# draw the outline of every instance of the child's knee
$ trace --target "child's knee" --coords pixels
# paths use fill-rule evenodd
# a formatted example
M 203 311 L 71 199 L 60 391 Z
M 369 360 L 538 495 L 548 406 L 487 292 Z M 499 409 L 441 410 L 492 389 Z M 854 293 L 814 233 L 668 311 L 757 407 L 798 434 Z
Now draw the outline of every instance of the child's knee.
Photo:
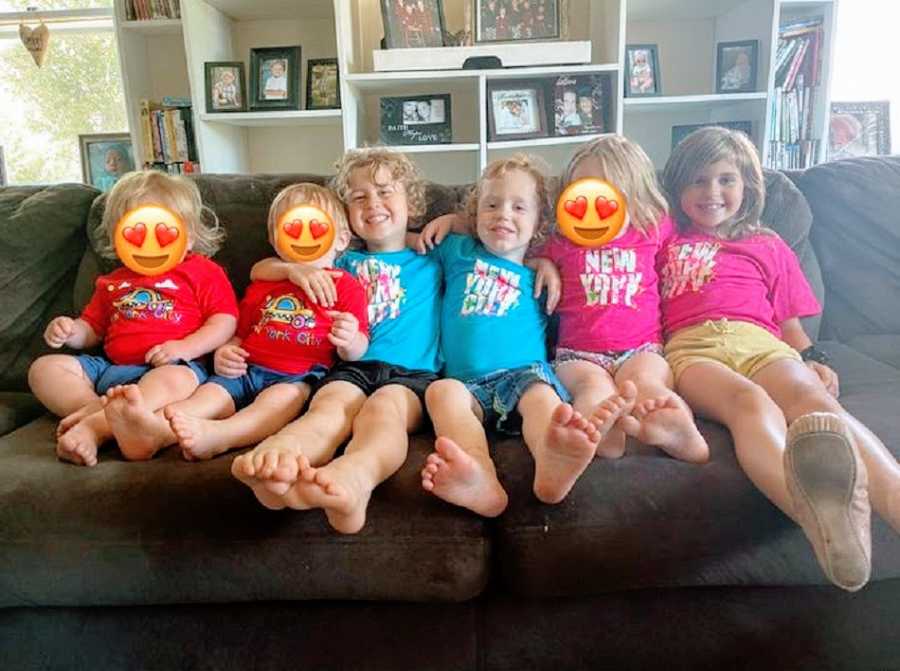
M 468 391 L 463 383 L 455 379 L 448 378 L 435 381 L 428 386 L 425 393 L 425 398 L 429 411 L 435 408 L 443 407 L 455 400 L 459 399 L 463 392 L 468 393 Z

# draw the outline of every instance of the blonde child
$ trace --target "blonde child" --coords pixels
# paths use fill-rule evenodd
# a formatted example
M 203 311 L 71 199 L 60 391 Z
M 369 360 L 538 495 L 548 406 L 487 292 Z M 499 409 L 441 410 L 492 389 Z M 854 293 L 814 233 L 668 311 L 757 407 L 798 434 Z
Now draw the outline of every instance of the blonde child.
M 208 375 L 199 359 L 227 341 L 234 333 L 238 310 L 234 293 L 223 269 L 206 257 L 218 251 L 223 235 L 214 214 L 210 223 L 204 221 L 205 210 L 197 186 L 188 179 L 151 171 L 130 173 L 117 182 L 106 200 L 103 222 L 110 243 L 104 255 L 114 256 L 113 239 L 119 219 L 147 205 L 168 209 L 173 220 L 167 222 L 139 221 L 132 227 L 145 235 L 132 238 L 136 248 L 121 247 L 132 263 L 165 263 L 174 266 L 163 274 L 145 275 L 125 266 L 97 279 L 93 297 L 78 319 L 60 316 L 50 322 L 43 337 L 51 348 L 87 349 L 102 342 L 106 356 L 52 354 L 36 359 L 29 372 L 30 388 L 51 412 L 63 417 L 58 430 L 57 455 L 64 460 L 87 466 L 96 465 L 98 445 L 114 436 L 124 457 L 131 460 L 150 459 L 160 446 L 146 429 L 166 424 L 159 410 L 168 403 L 188 397 Z M 155 244 L 162 228 L 187 236 L 187 243 L 179 257 L 146 256 L 135 253 Z M 138 380 L 136 386 L 120 386 Z
M 365 250 L 345 252 L 337 264 L 355 276 L 366 288 L 371 343 L 361 361 L 339 364 L 323 379 L 305 414 L 250 452 L 235 459 L 231 472 L 250 487 L 263 505 L 270 508 L 323 508 L 331 526 L 342 533 L 355 533 L 364 526 L 369 498 L 375 487 L 396 472 L 407 458 L 408 435 L 423 424 L 425 391 L 441 366 L 438 334 L 442 275 L 437 261 L 406 248 L 407 220 L 421 217 L 425 211 L 424 184 L 415 166 L 402 154 L 378 147 L 348 151 L 338 165 L 333 187 L 346 204 L 351 229 L 365 244 Z M 258 263 L 251 276 L 255 279 L 290 279 L 303 288 L 315 303 L 330 305 L 334 299 L 333 279 L 324 271 L 291 274 L 289 266 L 275 259 Z M 338 446 L 352 434 L 352 438 L 341 456 L 332 459 Z
M 237 335 L 216 351 L 214 374 L 187 399 L 164 409 L 172 430 L 160 440 L 178 443 L 186 459 L 208 459 L 235 448 L 254 444 L 276 432 L 297 416 L 316 382 L 322 378 L 337 356 L 348 362 L 360 358 L 368 346 L 366 296 L 361 286 L 348 272 L 336 271 L 337 300 L 331 309 L 312 303 L 291 280 L 251 282 L 241 303 Z M 268 215 L 269 240 L 281 259 L 292 266 L 331 268 L 338 253 L 348 246 L 350 235 L 342 202 L 330 190 L 314 184 L 302 183 L 286 187 L 275 197 Z M 331 224 L 316 221 L 323 219 L 310 205 L 331 219 Z M 292 252 L 292 245 L 302 250 L 307 259 Z M 306 250 L 319 240 L 325 248 Z M 333 237 L 326 229 L 333 224 Z
M 668 242 L 662 271 L 662 306 L 667 339 L 665 354 L 675 373 L 677 390 L 697 412 L 730 428 L 738 461 L 750 480 L 776 505 L 803 528 L 827 577 L 836 585 L 851 592 L 864 586 L 870 574 L 870 502 L 898 532 L 900 528 L 900 467 L 881 442 L 837 402 L 838 378 L 803 330 L 798 318 L 821 311 L 792 250 L 773 232 L 762 227 L 759 220 L 764 201 L 764 180 L 755 147 L 743 134 L 720 128 L 705 128 L 690 135 L 675 148 L 665 168 L 665 186 L 673 198 L 679 233 Z
M 565 402 L 570 398 L 546 360 L 546 317 L 534 293 L 534 272 L 523 264 L 530 245 L 544 236 L 552 209 L 544 174 L 528 156 L 497 160 L 486 168 L 467 202 L 467 219 L 475 221 L 474 237 L 451 234 L 434 249 L 444 270 L 446 285 L 441 324 L 441 341 L 448 378 L 431 384 L 425 398 L 437 437 L 434 449 L 421 473 L 423 487 L 440 498 L 486 516 L 497 516 L 507 507 L 507 495 L 499 481 L 489 453 L 484 424 L 492 424 L 499 430 L 511 430 L 521 420 L 523 438 L 535 461 L 534 493 L 543 502 L 556 503 L 564 498 L 593 457 L 599 436 L 617 420 L 616 411 L 596 426 Z

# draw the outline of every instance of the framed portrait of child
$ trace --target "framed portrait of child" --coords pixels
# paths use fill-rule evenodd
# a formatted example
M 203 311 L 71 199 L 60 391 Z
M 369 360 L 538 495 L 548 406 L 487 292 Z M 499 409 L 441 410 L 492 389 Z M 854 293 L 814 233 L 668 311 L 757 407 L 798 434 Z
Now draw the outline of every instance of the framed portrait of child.
M 545 107 L 543 85 L 533 80 L 511 81 L 488 81 L 489 140 L 496 141 L 528 139 L 544 137 L 548 136 L 547 115 Z
M 442 0 L 381 0 L 381 5 L 386 49 L 403 48 L 443 47 L 445 27 L 443 4 Z
M 339 109 L 341 105 L 340 96 L 338 65 L 336 57 L 326 59 L 309 59 L 307 65 L 306 102 L 306 109 L 310 110 L 329 109 Z
M 728 93 L 751 92 L 756 90 L 758 52 L 759 40 L 744 40 L 746 41 L 722 42 L 717 44 L 716 76 L 717 88 L 717 93 Z
M 205 67 L 205 87 L 207 112 L 237 112 L 246 110 L 246 98 L 244 68 L 244 62 L 206 62 Z
M 300 79 L 301 45 L 251 49 L 250 68 L 250 109 L 257 111 L 280 110 L 297 110 L 300 106 Z
M 586 135 L 606 133 L 609 127 L 608 119 L 611 100 L 611 80 L 609 74 L 576 74 L 559 76 L 553 83 L 554 102 L 553 106 L 554 116 L 554 132 L 556 136 Z
M 626 47 L 625 96 L 630 97 L 657 96 L 661 94 L 661 85 L 660 81 L 658 48 L 656 44 L 631 44 Z
M 125 133 L 79 134 L 79 145 L 84 183 L 93 186 L 101 191 L 109 191 L 118 180 L 125 174 L 135 169 L 135 165 L 130 133 Z

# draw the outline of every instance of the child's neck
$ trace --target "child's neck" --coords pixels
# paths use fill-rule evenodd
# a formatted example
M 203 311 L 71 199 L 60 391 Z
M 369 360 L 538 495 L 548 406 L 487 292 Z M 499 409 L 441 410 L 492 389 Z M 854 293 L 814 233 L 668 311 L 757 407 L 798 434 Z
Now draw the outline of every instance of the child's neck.
M 495 256 L 517 265 L 524 265 L 525 251 L 523 250 L 519 250 L 511 252 L 499 252 L 489 247 L 482 242 L 481 241 L 482 246 L 489 252 Z
M 368 252 L 375 253 L 385 253 L 401 251 L 407 248 L 404 236 L 404 239 L 399 241 L 391 240 L 369 241 L 365 241 L 365 245 Z

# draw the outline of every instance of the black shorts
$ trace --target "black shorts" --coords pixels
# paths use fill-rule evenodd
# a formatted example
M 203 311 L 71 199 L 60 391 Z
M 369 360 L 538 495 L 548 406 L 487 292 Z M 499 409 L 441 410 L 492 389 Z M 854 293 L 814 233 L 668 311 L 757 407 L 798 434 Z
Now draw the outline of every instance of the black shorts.
M 421 370 L 412 370 L 379 361 L 357 361 L 353 362 L 341 362 L 336 365 L 320 380 L 316 386 L 317 391 L 331 382 L 342 381 L 353 384 L 362 390 L 366 396 L 370 396 L 378 389 L 387 385 L 396 384 L 407 388 L 415 393 L 425 409 L 425 392 L 428 386 L 438 378 L 437 374 L 429 371 Z

